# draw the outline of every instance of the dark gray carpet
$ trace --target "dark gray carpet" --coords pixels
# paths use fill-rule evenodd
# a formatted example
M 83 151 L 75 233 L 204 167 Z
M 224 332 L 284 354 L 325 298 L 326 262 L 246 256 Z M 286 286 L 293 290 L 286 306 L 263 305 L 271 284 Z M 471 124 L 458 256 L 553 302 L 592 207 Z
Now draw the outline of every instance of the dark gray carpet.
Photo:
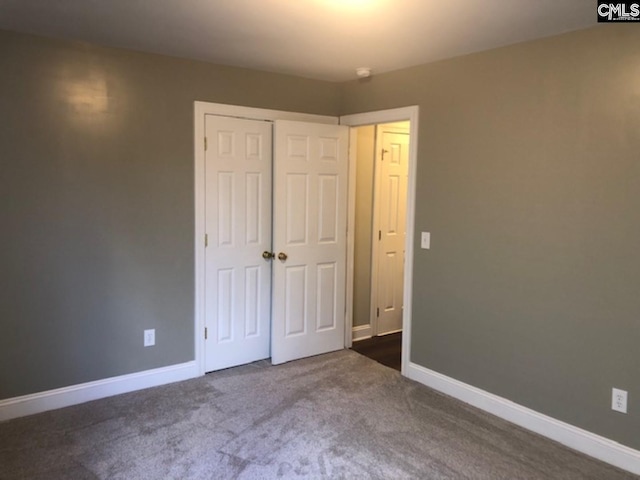
M 625 479 L 638 478 L 502 421 L 401 377 L 399 373 L 351 351 L 343 351 L 273 367 L 266 361 L 215 373 L 201 378 L 0 423 L 0 479 L 260 479 L 283 478 L 414 479 Z

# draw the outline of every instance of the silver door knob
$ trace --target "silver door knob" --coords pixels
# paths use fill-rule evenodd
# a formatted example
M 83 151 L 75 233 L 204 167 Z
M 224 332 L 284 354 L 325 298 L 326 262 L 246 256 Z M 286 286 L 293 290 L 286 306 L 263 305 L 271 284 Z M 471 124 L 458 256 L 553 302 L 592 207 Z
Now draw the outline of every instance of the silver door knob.
M 280 252 L 278 255 L 278 259 L 284 262 L 285 261 L 286 261 L 288 257 L 286 253 Z

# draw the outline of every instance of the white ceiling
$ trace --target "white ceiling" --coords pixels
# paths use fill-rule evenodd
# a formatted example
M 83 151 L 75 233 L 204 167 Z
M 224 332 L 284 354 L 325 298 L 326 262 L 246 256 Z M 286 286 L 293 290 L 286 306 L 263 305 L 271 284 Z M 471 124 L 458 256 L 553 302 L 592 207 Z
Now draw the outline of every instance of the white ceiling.
M 596 2 L 587 0 L 0 0 L 0 28 L 57 37 L 75 39 L 106 45 L 224 64 L 327 80 L 340 81 L 355 78 L 355 69 L 362 66 L 371 67 L 374 74 L 593 26 L 596 22 Z

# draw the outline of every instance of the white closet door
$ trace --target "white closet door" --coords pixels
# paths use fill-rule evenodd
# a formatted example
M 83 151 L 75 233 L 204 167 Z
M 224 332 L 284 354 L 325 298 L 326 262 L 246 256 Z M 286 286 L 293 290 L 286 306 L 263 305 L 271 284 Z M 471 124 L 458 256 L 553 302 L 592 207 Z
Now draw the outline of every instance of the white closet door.
M 267 122 L 206 115 L 205 120 L 207 149 L 205 162 L 206 178 L 206 231 L 209 243 L 205 251 L 205 325 L 207 329 L 206 352 L 206 372 L 243 364 L 270 357 L 271 262 L 262 258 L 262 252 L 271 250 L 272 204 L 271 199 L 272 177 L 272 124 Z
M 348 150 L 348 127 L 276 120 L 274 136 L 274 251 L 276 255 L 273 266 L 272 362 L 275 364 L 344 348 L 346 241 Z

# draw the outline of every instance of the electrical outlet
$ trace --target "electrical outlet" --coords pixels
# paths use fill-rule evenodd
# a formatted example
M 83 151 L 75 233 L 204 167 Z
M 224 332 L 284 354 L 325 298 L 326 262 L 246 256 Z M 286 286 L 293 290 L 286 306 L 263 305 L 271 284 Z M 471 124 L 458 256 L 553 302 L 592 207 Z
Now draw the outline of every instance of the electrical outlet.
M 627 391 L 622 390 L 614 388 L 612 390 L 612 410 L 623 413 L 627 414 Z
M 155 329 L 146 329 L 148 330 L 144 330 L 144 346 L 146 347 L 155 345 Z

